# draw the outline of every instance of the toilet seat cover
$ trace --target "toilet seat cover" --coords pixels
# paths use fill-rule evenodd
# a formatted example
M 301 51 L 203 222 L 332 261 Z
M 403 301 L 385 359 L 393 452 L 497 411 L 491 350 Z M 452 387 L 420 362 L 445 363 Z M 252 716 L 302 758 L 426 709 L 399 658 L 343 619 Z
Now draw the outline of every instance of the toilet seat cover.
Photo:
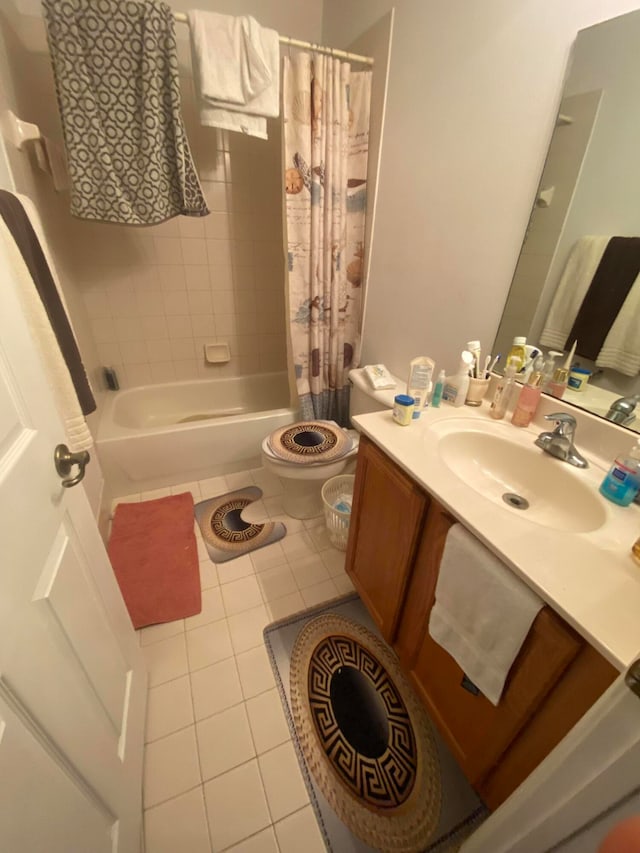
M 276 456 L 284 460 L 302 464 L 325 462 L 338 459 L 346 454 L 352 447 L 351 439 L 343 429 L 328 422 L 300 422 L 295 424 L 275 430 L 269 437 L 269 447 Z

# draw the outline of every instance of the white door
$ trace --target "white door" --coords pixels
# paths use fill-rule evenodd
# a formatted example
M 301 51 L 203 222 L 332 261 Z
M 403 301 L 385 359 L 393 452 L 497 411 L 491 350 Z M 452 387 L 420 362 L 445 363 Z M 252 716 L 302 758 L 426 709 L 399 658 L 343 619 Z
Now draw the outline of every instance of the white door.
M 7 853 L 133 853 L 140 850 L 142 761 L 146 676 L 141 654 L 83 488 L 63 489 L 53 463 L 54 448 L 65 438 L 19 305 L 7 259 L 7 248 L 0 238 L 0 852 Z
M 625 675 L 619 677 L 544 761 L 462 847 L 463 853 L 542 853 L 546 851 L 596 853 L 602 838 L 615 822 L 640 809 L 638 794 L 640 783 L 640 658 Z

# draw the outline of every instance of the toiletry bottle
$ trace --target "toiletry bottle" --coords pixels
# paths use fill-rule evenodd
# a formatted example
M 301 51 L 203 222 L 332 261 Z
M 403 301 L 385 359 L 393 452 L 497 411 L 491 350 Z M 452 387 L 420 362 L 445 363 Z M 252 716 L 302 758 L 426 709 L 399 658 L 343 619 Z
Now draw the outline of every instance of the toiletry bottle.
M 556 359 L 562 356 L 563 353 L 556 351 L 552 351 L 550 350 L 545 358 L 543 370 L 543 379 L 542 386 L 544 391 L 548 391 L 548 386 L 553 380 L 556 369 Z
M 446 377 L 443 390 L 442 397 L 445 401 L 452 403 L 456 407 L 462 406 L 465 402 L 469 384 L 469 372 L 474 362 L 474 357 L 469 351 L 465 350 L 461 354 L 461 361 L 457 373 L 453 375 Z
M 534 369 L 530 376 L 528 383 L 521 390 L 511 421 L 512 424 L 519 427 L 528 427 L 535 414 L 542 392 L 542 380 L 543 376 L 542 372 L 543 362 L 539 356 L 534 365 Z
M 431 386 L 432 376 L 435 365 L 434 361 L 428 357 L 422 356 L 413 359 L 410 363 L 410 367 L 409 376 L 407 384 L 407 395 L 413 397 L 415 402 L 413 413 L 413 420 L 419 418 L 423 408 L 428 405 L 428 394 Z
M 517 372 L 521 370 L 525 364 L 526 360 L 526 353 L 525 349 L 526 341 L 526 337 L 521 336 L 514 337 L 512 346 L 507 356 L 507 365 L 511 359 L 515 360 L 516 368 Z
M 562 398 L 567 387 L 569 371 L 564 367 L 560 367 L 555 369 L 552 379 L 547 384 L 546 391 L 553 396 L 559 399 Z
M 394 404 L 392 412 L 393 420 L 400 425 L 410 425 L 412 421 L 412 417 L 414 405 L 414 398 L 407 395 L 396 395 L 394 398 Z
M 516 369 L 516 363 L 513 361 L 509 361 L 505 370 L 505 374 L 498 382 L 494 396 L 490 406 L 489 415 L 495 419 L 502 419 L 505 415 L 515 383 Z
M 640 488 L 640 438 L 627 454 L 619 454 L 602 482 L 599 490 L 602 495 L 620 506 L 628 506 L 636 496 Z
M 441 400 L 444 386 L 446 378 L 445 375 L 445 371 L 441 370 L 438 376 L 431 399 L 431 406 L 435 408 L 439 407 Z

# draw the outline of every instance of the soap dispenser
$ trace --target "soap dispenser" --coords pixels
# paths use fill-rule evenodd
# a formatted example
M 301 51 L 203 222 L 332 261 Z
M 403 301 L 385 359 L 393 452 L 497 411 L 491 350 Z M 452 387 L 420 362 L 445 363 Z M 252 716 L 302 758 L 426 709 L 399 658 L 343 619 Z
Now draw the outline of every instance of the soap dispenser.
M 527 427 L 531 422 L 535 414 L 542 392 L 543 374 L 542 372 L 544 361 L 539 355 L 534 364 L 533 370 L 526 385 L 521 390 L 511 421 L 512 424 L 519 427 Z
M 627 454 L 619 454 L 602 482 L 599 490 L 602 495 L 611 501 L 621 506 L 628 506 L 634 499 L 640 490 L 640 438 Z

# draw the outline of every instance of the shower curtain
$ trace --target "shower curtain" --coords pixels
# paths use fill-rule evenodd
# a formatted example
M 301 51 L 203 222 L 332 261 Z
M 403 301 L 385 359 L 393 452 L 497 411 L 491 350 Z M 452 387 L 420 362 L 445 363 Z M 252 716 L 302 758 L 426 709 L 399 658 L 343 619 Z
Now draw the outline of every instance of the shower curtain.
M 364 243 L 371 72 L 352 72 L 349 64 L 318 54 L 300 53 L 291 58 L 284 57 L 283 89 L 286 225 L 290 346 L 303 419 L 331 419 L 348 426 L 349 392 L 348 371 L 359 363 L 364 261 Z

